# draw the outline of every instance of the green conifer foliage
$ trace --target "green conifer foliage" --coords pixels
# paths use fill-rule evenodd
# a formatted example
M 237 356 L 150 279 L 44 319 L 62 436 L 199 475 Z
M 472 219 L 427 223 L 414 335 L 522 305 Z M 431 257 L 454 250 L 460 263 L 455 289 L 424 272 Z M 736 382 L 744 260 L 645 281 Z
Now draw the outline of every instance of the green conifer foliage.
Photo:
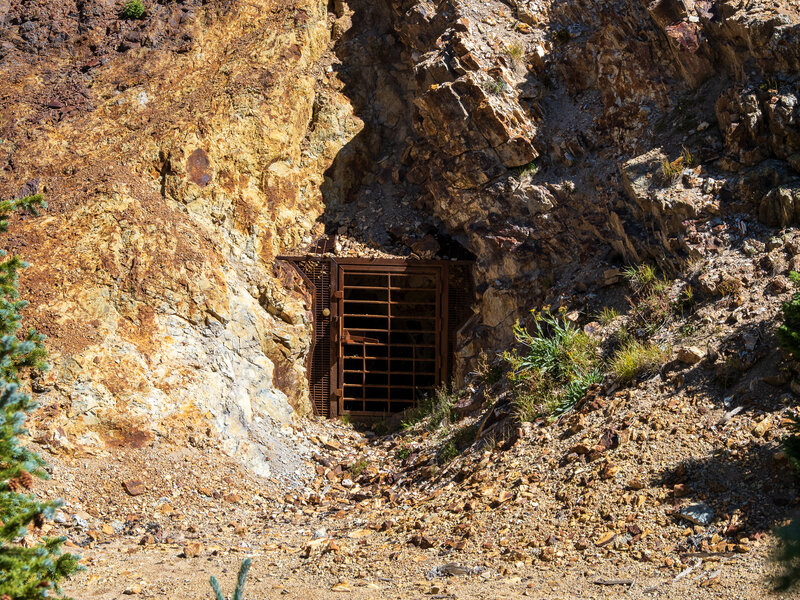
M 781 542 L 777 554 L 777 558 L 784 570 L 777 580 L 777 589 L 784 591 L 792 587 L 800 581 L 800 518 L 795 517 L 788 525 L 777 529 L 777 534 Z M 790 427 L 792 434 L 786 437 L 783 441 L 784 450 L 792 465 L 796 468 L 800 468 L 800 418 L 796 415 L 791 417 L 792 421 Z
M 796 360 L 800 360 L 800 292 L 795 292 L 790 301 L 783 303 L 782 308 L 784 319 L 784 324 L 778 329 L 777 336 L 782 349 Z M 800 274 L 793 271 L 789 276 L 796 285 L 800 282 Z
M 0 263 L 0 598 L 18 600 L 47 598 L 60 593 L 59 582 L 78 569 L 77 556 L 62 553 L 60 548 L 64 538 L 50 538 L 30 547 L 23 546 L 18 541 L 25 536 L 30 525 L 41 526 L 47 518 L 51 518 L 59 502 L 41 502 L 29 491 L 35 477 L 46 478 L 43 459 L 21 444 L 26 416 L 35 408 L 35 402 L 19 388 L 20 376 L 28 369 L 45 370 L 43 337 L 31 329 L 19 336 L 20 312 L 28 304 L 17 296 L 18 271 L 27 266 L 18 256 L 11 256 Z M 36 208 L 44 204 L 43 197 L 39 194 L 14 200 L 0 201 L 0 232 L 8 229 L 8 217 L 14 210 L 26 210 L 35 214 Z

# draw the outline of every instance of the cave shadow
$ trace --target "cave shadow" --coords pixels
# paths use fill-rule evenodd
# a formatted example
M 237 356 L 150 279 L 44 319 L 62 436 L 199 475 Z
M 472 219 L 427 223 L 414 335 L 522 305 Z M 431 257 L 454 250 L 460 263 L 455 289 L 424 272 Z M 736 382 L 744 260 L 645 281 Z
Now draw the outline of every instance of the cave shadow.
M 389 123 L 396 122 L 411 135 L 409 98 L 403 96 L 403 89 L 408 90 L 410 73 L 401 68 L 403 47 L 393 35 L 391 5 L 370 3 L 363 0 L 350 0 L 346 7 L 353 12 L 348 18 L 353 24 L 340 34 L 332 49 L 339 61 L 332 68 L 344 86 L 339 91 L 351 101 L 354 115 L 362 121 L 363 129 L 341 148 L 325 175 L 321 188 L 325 209 L 322 219 L 327 235 L 346 234 L 367 247 L 384 250 L 390 248 L 403 238 L 405 225 L 412 226 L 413 218 L 407 223 L 391 223 L 395 214 L 409 212 L 401 205 L 408 187 L 401 185 L 401 173 L 397 171 L 400 150 L 395 143 L 402 133 L 391 129 Z M 337 14 L 332 1 L 329 12 Z
M 417 116 L 413 101 L 417 86 L 408 49 L 395 31 L 395 17 L 391 3 L 375 3 L 368 0 L 348 0 L 347 7 L 353 14 L 343 17 L 353 24 L 339 35 L 332 49 L 339 62 L 332 66 L 343 87 L 339 91 L 351 101 L 354 115 L 363 122 L 363 129 L 340 149 L 327 171 L 321 188 L 325 209 L 321 218 L 327 236 L 345 235 L 366 247 L 403 256 L 439 257 L 471 260 L 475 258 L 455 236 L 451 236 L 444 224 L 423 207 L 421 200 L 426 193 L 408 177 L 411 165 L 408 154 L 417 135 L 414 127 Z M 330 0 L 329 13 L 336 15 L 336 3 Z

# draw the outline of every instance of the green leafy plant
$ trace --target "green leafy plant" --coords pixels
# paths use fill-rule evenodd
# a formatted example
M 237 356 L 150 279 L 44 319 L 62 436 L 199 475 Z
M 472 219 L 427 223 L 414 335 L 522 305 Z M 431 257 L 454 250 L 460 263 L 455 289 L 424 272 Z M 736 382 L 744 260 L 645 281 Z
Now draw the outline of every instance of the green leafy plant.
M 534 332 L 530 332 L 518 322 L 514 327 L 515 339 L 523 349 L 505 353 L 504 357 L 512 368 L 510 378 L 515 394 L 514 403 L 517 416 L 521 421 L 529 421 L 544 414 L 557 416 L 570 410 L 585 393 L 589 386 L 601 380 L 596 342 L 568 320 L 562 311 L 555 315 L 547 309 L 539 312 L 534 311 Z
M 349 469 L 349 471 L 353 477 L 357 477 L 361 475 L 368 466 L 368 462 L 362 457 L 358 462 L 352 465 Z
M 776 533 L 780 543 L 775 557 L 783 568 L 783 572 L 776 580 L 777 590 L 784 591 L 789 589 L 800 582 L 800 518 L 796 517 L 786 525 L 777 529 Z M 790 462 L 795 469 L 800 469 L 800 416 L 795 414 L 790 416 L 790 435 L 784 438 L 782 444 L 785 452 Z
M 454 459 L 458 455 L 458 451 L 456 447 L 451 440 L 440 447 L 437 453 L 437 460 L 440 464 L 444 464 L 449 462 Z
M 518 168 L 518 176 L 520 179 L 533 177 L 539 171 L 539 167 L 535 161 Z
M 502 378 L 503 370 L 500 364 L 494 364 L 488 353 L 482 349 L 478 357 L 475 370 L 470 373 L 480 382 L 489 387 L 493 386 Z
M 380 437 L 385 435 L 389 433 L 390 429 L 389 425 L 385 419 L 384 419 L 377 422 L 372 426 L 372 430 L 376 436 Z
M 624 277 L 628 282 L 636 293 L 640 293 L 656 282 L 657 276 L 655 268 L 648 264 L 642 264 L 638 265 L 631 265 L 623 269 L 622 273 Z
M 474 442 L 477 431 L 477 426 L 473 424 L 458 428 L 454 432 L 451 439 L 452 443 L 459 449 L 464 449 Z
M 759 86 L 760 91 L 764 91 L 777 92 L 779 89 L 779 83 L 777 79 L 773 77 L 767 77 Z
M 60 505 L 60 501 L 40 501 L 27 491 L 31 488 L 35 477 L 47 478 L 44 461 L 21 443 L 26 416 L 37 406 L 19 387 L 21 374 L 31 370 L 45 371 L 43 337 L 31 329 L 20 336 L 21 312 L 28 304 L 18 296 L 18 271 L 27 266 L 19 257 L 13 256 L 0 263 L 0 365 L 0 597 L 25 600 L 61 597 L 60 582 L 78 570 L 78 557 L 60 551 L 65 538 L 47 538 L 38 543 L 21 545 L 18 540 L 26 535 L 29 526 L 41 527 Z M 18 199 L 0 202 L 0 231 L 7 231 L 9 214 L 19 209 L 35 213 L 37 208 L 44 205 L 44 198 L 39 194 Z
M 143 18 L 145 13 L 145 8 L 142 0 L 128 0 L 123 6 L 120 12 L 120 16 L 125 19 L 132 20 L 138 20 Z
M 247 576 L 251 563 L 251 558 L 247 558 L 242 561 L 237 578 L 237 583 L 231 600 L 242 600 L 245 585 Z M 215 576 L 211 576 L 210 580 L 210 584 L 215 594 L 216 600 L 225 600 L 225 597 L 222 591 L 219 583 Z
M 669 359 L 670 349 L 651 343 L 643 343 L 637 340 L 630 340 L 621 348 L 617 350 L 611 360 L 609 367 L 612 373 L 623 383 L 628 382 L 643 374 L 654 374 Z
M 782 566 L 784 571 L 776 581 L 776 585 L 779 590 L 786 590 L 796 585 L 800 580 L 800 517 L 796 517 L 787 525 L 778 529 L 776 533 L 780 541 L 780 545 L 776 554 L 776 558 Z M 780 347 L 788 355 L 796 360 L 800 359 L 800 292 L 796 291 L 790 300 L 782 304 L 783 324 L 778 328 L 777 335 Z M 784 438 L 782 444 L 787 457 L 794 468 L 800 470 L 800 416 L 796 414 L 790 416 L 790 435 Z M 800 273 L 793 271 L 789 274 L 791 281 L 797 286 L 800 282 Z
M 642 264 L 628 267 L 623 270 L 623 275 L 628 281 L 633 291 L 633 297 L 628 299 L 631 306 L 631 324 L 641 337 L 642 333 L 650 335 L 656 332 L 670 320 L 673 312 L 673 307 L 668 294 L 669 282 L 664 278 L 658 276 L 654 267 L 646 264 Z
M 682 314 L 693 307 L 695 303 L 695 298 L 693 289 L 691 285 L 687 285 L 680 293 L 678 297 L 673 304 L 674 312 L 678 314 Z

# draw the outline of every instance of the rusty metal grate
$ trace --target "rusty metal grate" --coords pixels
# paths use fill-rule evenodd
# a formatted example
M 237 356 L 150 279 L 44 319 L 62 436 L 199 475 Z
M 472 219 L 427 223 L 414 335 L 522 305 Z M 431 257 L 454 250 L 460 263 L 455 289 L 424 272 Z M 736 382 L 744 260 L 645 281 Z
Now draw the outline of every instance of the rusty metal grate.
M 443 364 L 442 347 L 442 285 L 440 270 L 421 267 L 371 267 L 367 265 L 340 265 L 339 278 L 341 327 L 339 340 L 341 407 L 343 412 L 371 415 L 399 412 L 411 407 L 426 394 L 430 394 L 441 380 Z
M 309 374 L 309 391 L 315 414 L 326 416 L 330 416 L 331 380 L 331 335 L 330 320 L 323 314 L 330 309 L 331 293 L 330 289 L 331 275 L 331 263 L 329 259 L 315 258 L 309 258 L 292 262 L 302 274 L 313 295 L 313 319 L 312 348 L 310 354 L 310 363 L 307 370 Z
M 336 258 L 307 255 L 303 257 L 279 257 L 295 265 L 313 292 L 314 334 L 309 369 L 310 394 L 317 414 L 331 416 L 344 413 L 367 418 L 398 412 L 413 406 L 424 396 L 451 377 L 457 331 L 472 313 L 473 293 L 470 262 L 462 261 L 421 261 L 417 260 Z

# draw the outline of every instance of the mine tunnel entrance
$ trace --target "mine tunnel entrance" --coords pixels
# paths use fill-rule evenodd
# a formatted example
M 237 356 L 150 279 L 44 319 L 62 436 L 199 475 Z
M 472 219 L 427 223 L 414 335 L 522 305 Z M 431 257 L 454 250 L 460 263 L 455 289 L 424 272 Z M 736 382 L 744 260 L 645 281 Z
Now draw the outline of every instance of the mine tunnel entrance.
M 310 393 L 316 414 L 327 416 L 349 415 L 360 420 L 372 420 L 413 407 L 419 400 L 452 377 L 457 333 L 472 314 L 473 288 L 470 261 L 346 258 L 310 254 L 303 256 L 284 256 L 280 258 L 291 262 L 299 272 L 313 294 L 313 345 L 308 366 Z

